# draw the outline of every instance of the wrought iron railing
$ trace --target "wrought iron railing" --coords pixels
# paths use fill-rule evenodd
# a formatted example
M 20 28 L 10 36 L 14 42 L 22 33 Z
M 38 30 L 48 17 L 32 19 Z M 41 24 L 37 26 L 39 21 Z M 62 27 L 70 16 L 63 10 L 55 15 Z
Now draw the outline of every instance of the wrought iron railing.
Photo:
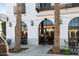
M 54 5 L 50 5 L 43 7 L 40 6 L 40 3 L 35 5 L 38 5 L 36 6 L 36 10 L 39 12 L 40 11 L 50 10 L 54 10 Z M 79 7 L 79 3 L 67 3 L 65 4 L 60 4 L 60 9 L 67 9 L 68 8 Z M 50 4 L 51 4 L 51 3 L 50 2 Z

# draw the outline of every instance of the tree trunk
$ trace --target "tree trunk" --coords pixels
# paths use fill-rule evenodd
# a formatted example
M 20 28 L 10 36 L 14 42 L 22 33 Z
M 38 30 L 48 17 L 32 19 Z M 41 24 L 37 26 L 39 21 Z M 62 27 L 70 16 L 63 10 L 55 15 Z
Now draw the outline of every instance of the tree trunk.
M 55 19 L 54 32 L 54 44 L 53 48 L 48 51 L 48 53 L 50 53 L 59 54 L 60 52 L 60 4 L 59 3 L 55 3 L 55 12 L 54 13 Z
M 20 46 L 21 38 L 21 3 L 17 3 L 16 14 L 16 21 L 15 34 L 15 50 L 18 51 L 20 50 Z

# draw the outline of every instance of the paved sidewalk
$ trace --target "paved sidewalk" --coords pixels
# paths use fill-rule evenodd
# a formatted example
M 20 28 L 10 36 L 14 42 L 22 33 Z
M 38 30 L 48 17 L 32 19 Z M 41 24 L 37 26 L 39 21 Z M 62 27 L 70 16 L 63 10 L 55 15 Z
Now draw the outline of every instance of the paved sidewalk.
M 53 47 L 50 45 L 42 45 L 36 46 L 30 45 L 32 46 L 21 46 L 24 47 L 28 47 L 29 49 L 23 51 L 18 53 L 10 53 L 10 56 L 52 56 L 54 54 L 47 54 L 48 50 Z

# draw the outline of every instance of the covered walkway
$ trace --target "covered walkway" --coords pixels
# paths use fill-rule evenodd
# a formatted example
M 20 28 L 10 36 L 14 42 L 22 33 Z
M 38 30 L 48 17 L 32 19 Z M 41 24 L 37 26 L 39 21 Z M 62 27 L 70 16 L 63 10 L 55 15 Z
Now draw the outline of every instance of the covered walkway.
M 24 47 L 28 47 L 29 49 L 23 51 L 18 53 L 10 53 L 10 56 L 51 56 L 55 54 L 47 54 L 48 50 L 53 47 L 51 46 L 53 45 L 40 45 L 38 46 L 30 45 L 28 46 L 21 46 Z

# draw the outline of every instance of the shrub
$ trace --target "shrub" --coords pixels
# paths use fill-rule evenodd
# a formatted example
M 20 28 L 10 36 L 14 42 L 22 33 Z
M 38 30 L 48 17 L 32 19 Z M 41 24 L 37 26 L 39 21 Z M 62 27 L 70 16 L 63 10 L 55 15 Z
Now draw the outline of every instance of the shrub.
M 70 55 L 70 51 L 66 49 L 64 49 L 63 54 L 66 55 Z

